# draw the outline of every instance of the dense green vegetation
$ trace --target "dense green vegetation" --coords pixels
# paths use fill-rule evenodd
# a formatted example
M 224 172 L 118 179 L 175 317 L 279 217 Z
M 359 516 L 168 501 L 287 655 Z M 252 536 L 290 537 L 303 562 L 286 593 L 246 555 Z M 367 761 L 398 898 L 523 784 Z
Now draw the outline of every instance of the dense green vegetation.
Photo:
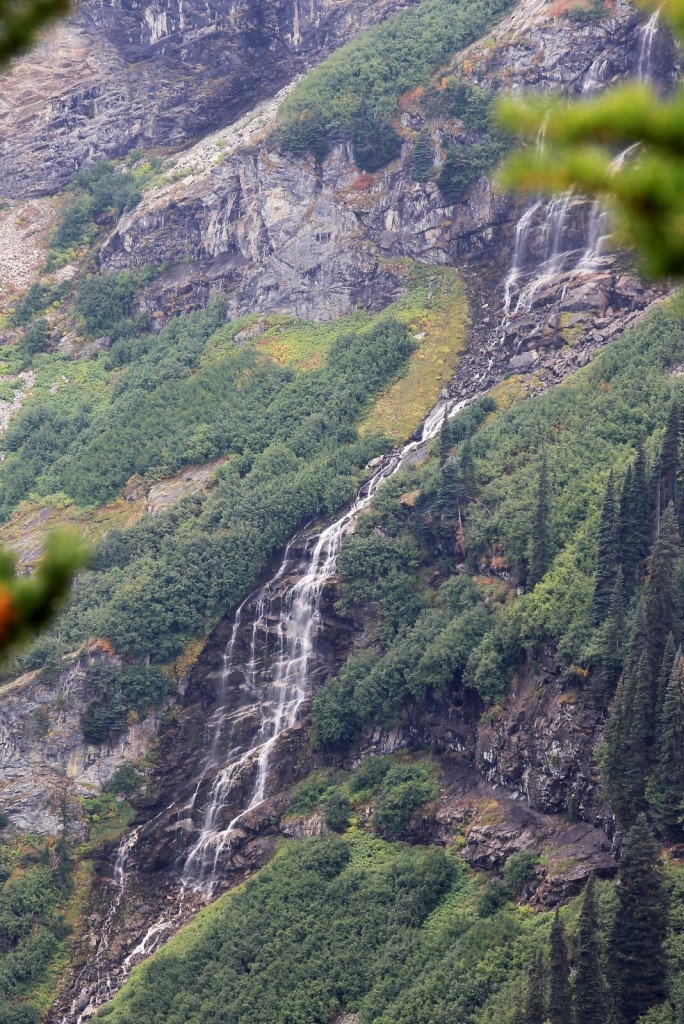
M 265 870 L 208 910 L 134 975 L 122 992 L 100 1012 L 99 1019 L 124 1024 L 145 1020 L 153 1024 L 260 1024 L 322 1024 L 344 1010 L 360 1013 L 361 1024 L 450 1024 L 455 1020 L 476 1024 L 542 1023 L 549 1017 L 554 1024 L 606 1023 L 606 1015 L 572 1016 L 573 998 L 580 1013 L 585 995 L 593 986 L 593 1007 L 600 1007 L 600 987 L 624 948 L 639 967 L 650 961 L 650 978 L 664 967 L 663 940 L 668 941 L 669 968 L 638 1006 L 661 1014 L 647 1019 L 670 1024 L 679 1010 L 678 972 L 682 949 L 680 920 L 684 897 L 680 872 L 655 867 L 647 833 L 631 837 L 618 884 L 590 885 L 584 898 L 563 909 L 559 918 L 548 912 L 530 913 L 505 897 L 496 909 L 487 905 L 487 890 L 454 853 L 389 844 L 353 829 L 344 835 L 287 844 Z M 651 940 L 630 946 L 639 930 L 626 917 L 624 894 L 636 872 L 649 879 L 629 906 L 654 920 Z M 542 968 L 536 976 L 540 989 L 529 997 L 528 967 L 536 957 Z M 669 896 L 671 926 L 666 933 L 662 909 Z M 676 1004 L 657 1007 L 665 992 Z M 616 932 L 632 940 L 617 944 Z M 524 1012 L 537 1006 L 544 1016 Z M 522 869 L 519 857 L 510 874 Z
M 51 669 L 60 653 L 92 637 L 106 637 L 126 658 L 164 663 L 181 653 L 189 637 L 202 635 L 246 593 L 267 559 L 307 516 L 331 513 L 352 494 L 361 468 L 387 444 L 376 437 L 357 438 L 355 426 L 378 391 L 400 371 L 413 348 L 408 328 L 389 315 L 361 322 L 357 330 L 336 335 L 322 364 L 300 371 L 278 364 L 256 345 L 237 346 L 232 339 L 241 324 L 225 324 L 222 306 L 217 302 L 204 312 L 173 321 L 159 334 L 121 338 L 98 363 L 103 385 L 98 402 L 74 392 L 69 402 L 57 394 L 29 401 L 4 436 L 7 457 L 0 467 L 4 516 L 24 497 L 60 493 L 84 507 L 117 497 L 130 477 L 148 484 L 177 472 L 184 465 L 223 456 L 227 460 L 207 493 L 186 498 L 156 517 L 144 517 L 127 530 L 111 530 L 99 548 L 93 568 L 79 579 L 71 605 L 60 622 L 59 637 L 49 636 L 28 654 L 22 665 Z M 82 723 L 87 739 L 97 742 L 123 729 L 130 713 L 144 714 L 167 691 L 166 677 L 150 669 L 94 668 L 93 700 L 83 712 Z
M 41 1009 L 34 1000 L 37 989 L 48 980 L 50 967 L 65 947 L 65 941 L 71 931 L 62 911 L 65 899 L 71 890 L 71 866 L 67 850 L 60 844 L 48 844 L 40 837 L 4 843 L 0 824 L 0 1024 L 36 1024 L 42 1018 Z
M 679 393 L 679 381 L 667 372 L 684 357 L 681 298 L 658 309 L 566 384 L 483 423 L 483 406 L 476 405 L 444 427 L 436 458 L 424 468 L 413 467 L 384 486 L 352 537 L 345 542 L 340 560 L 340 610 L 375 624 L 370 646 L 352 657 L 314 700 L 314 739 L 323 746 L 350 742 L 365 724 L 396 722 L 407 705 L 421 702 L 430 694 L 447 694 L 452 702 L 470 688 L 488 702 L 504 699 L 510 675 L 526 652 L 543 641 L 553 641 L 566 677 L 582 685 L 589 676 L 598 701 L 610 699 L 622 665 L 624 638 L 638 615 L 646 557 L 654 537 L 656 500 L 662 516 L 669 500 L 681 503 L 673 483 L 680 475 L 678 420 L 665 429 L 672 398 Z M 649 648 L 649 684 L 653 702 L 669 630 L 678 641 L 681 615 L 676 537 L 661 529 L 653 558 L 665 568 L 643 595 L 660 632 Z M 610 471 L 621 487 L 621 550 L 624 602 L 613 602 L 617 565 L 605 546 L 618 527 L 598 520 Z M 489 571 L 492 563 L 527 585 L 522 597 Z M 656 740 L 649 738 L 645 748 L 633 739 L 652 769 Z M 674 732 L 658 742 L 676 748 L 679 725 L 671 725 Z M 637 800 L 627 824 L 644 804 Z
M 374 171 L 399 154 L 399 141 L 390 125 L 396 114 L 399 96 L 407 90 L 428 82 L 431 74 L 455 52 L 481 36 L 511 5 L 508 0 L 423 0 L 416 9 L 399 12 L 339 49 L 318 68 L 308 74 L 286 99 L 282 107 L 276 141 L 281 147 L 295 154 L 314 153 L 318 159 L 324 158 L 333 136 L 343 133 L 352 139 L 357 164 L 363 170 Z

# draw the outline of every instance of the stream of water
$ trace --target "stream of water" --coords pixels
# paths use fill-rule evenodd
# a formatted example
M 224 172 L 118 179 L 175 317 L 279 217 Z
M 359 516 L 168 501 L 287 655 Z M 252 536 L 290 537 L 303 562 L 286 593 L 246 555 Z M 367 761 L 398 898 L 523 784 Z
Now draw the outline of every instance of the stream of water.
M 584 246 L 571 245 L 569 237 L 573 208 L 587 204 L 585 199 L 569 191 L 555 195 L 547 200 L 537 197 L 523 212 L 516 226 L 512 264 L 504 285 L 503 305 L 499 338 L 504 342 L 513 317 L 521 313 L 529 312 L 538 296 L 564 281 L 567 275 L 588 273 L 597 269 L 611 234 L 609 213 L 600 199 L 592 203 L 587 221 Z M 656 11 L 639 29 L 639 48 L 636 77 L 643 82 L 652 81 L 654 47 L 660 28 L 660 12 Z M 591 94 L 605 87 L 609 66 L 608 59 L 600 58 L 591 63 L 581 87 L 582 94 Z M 631 146 L 614 159 L 611 170 L 617 171 L 637 147 Z M 541 259 L 529 260 L 534 241 L 534 250 L 541 253 Z M 537 146 L 543 147 L 543 131 Z
M 456 415 L 470 400 L 441 399 L 423 422 L 419 438 L 385 456 L 344 513 L 319 532 L 306 528 L 289 541 L 276 574 L 238 608 L 224 655 L 216 706 L 208 722 L 207 756 L 192 788 L 192 795 L 182 813 L 185 820 L 200 814 L 201 825 L 179 868 L 180 884 L 178 901 L 152 925 L 128 956 L 114 979 L 104 964 L 110 933 L 125 892 L 129 859 L 152 822 L 134 829 L 120 844 L 114 867 L 115 894 L 105 918 L 96 957 L 103 960 L 103 970 L 95 985 L 91 982 L 85 1007 L 83 992 L 75 997 L 70 1014 L 63 1017 L 63 1024 L 81 1024 L 119 987 L 137 961 L 153 952 L 184 918 L 185 899 L 192 895 L 193 905 L 210 900 L 215 893 L 237 829 L 244 818 L 267 799 L 272 751 L 280 738 L 297 723 L 303 706 L 311 694 L 316 640 L 321 623 L 321 599 L 325 586 L 335 574 L 342 542 L 383 481 L 397 473 L 416 450 L 438 434 L 444 418 Z M 222 816 L 232 794 L 247 778 L 249 796 L 243 808 L 226 823 Z M 236 709 L 229 696 L 237 674 L 252 701 Z M 242 727 L 247 719 L 255 721 L 251 742 L 244 744 Z M 247 657 L 240 649 L 240 639 L 251 635 Z M 264 646 L 263 636 L 272 638 Z

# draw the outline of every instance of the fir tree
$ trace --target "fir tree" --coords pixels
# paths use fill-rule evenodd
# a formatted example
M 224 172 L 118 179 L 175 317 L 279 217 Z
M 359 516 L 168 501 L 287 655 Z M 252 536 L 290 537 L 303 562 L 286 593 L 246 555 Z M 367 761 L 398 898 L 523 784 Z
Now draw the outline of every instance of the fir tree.
M 609 1004 L 604 976 L 601 966 L 597 914 L 595 898 L 595 882 L 593 872 L 585 886 L 579 920 L 574 959 L 575 969 L 573 1004 L 575 1024 L 607 1024 L 609 1013 Z
M 531 543 L 531 552 L 529 566 L 529 581 L 534 585 L 542 579 L 551 561 L 551 551 L 548 520 L 549 516 L 549 498 L 548 469 L 546 453 L 543 453 L 539 477 L 536 505 Z
M 550 937 L 549 974 L 549 998 L 548 1017 L 552 1024 L 572 1024 L 571 993 L 569 980 L 570 970 L 568 949 L 564 930 L 558 910 L 555 911 Z
M 646 460 L 643 448 L 640 447 L 633 466 L 626 475 L 620 500 L 620 551 L 625 579 L 626 594 L 631 594 L 643 575 L 643 566 L 649 550 L 652 535 L 651 506 L 648 485 Z
M 60 834 L 56 846 L 57 863 L 55 870 L 55 879 L 58 886 L 63 892 L 70 892 L 73 887 L 72 875 L 73 869 L 69 839 L 71 828 L 71 817 L 66 789 L 61 793 L 60 804 Z
M 680 542 L 674 508 L 671 503 L 663 515 L 648 563 L 646 585 L 644 591 L 644 610 L 646 634 L 646 647 L 654 690 L 659 675 L 668 635 L 672 632 L 677 640 L 679 628 L 677 601 L 678 593 L 677 565 L 680 553 Z
M 625 697 L 625 679 L 623 678 L 618 684 L 614 700 L 611 706 L 604 733 L 600 759 L 604 780 L 605 795 L 618 821 L 628 816 L 627 800 L 625 798 L 624 778 L 622 768 L 628 725 Z
M 467 438 L 461 446 L 458 463 L 459 473 L 460 497 L 464 504 L 470 499 L 475 489 L 475 471 L 470 442 Z
M 673 634 L 671 632 L 668 636 L 662 661 L 657 687 L 655 717 L 656 725 L 656 735 L 658 735 L 662 726 L 662 716 L 665 697 L 675 663 L 675 661 L 678 657 Z
M 543 1024 L 546 1018 L 545 1007 L 544 978 L 544 963 L 542 949 L 537 949 L 529 975 L 526 1008 L 526 1024 Z
M 632 1024 L 655 1004 L 661 1002 L 666 994 L 666 963 L 663 945 L 666 935 L 666 901 L 659 850 L 645 819 L 641 814 L 630 831 L 620 861 L 616 890 L 617 907 L 609 941 L 609 952 L 615 986 L 616 1007 L 626 1024 Z
M 654 501 L 656 521 L 656 527 L 663 512 L 671 502 L 676 511 L 678 507 L 679 448 L 680 430 L 680 408 L 676 398 L 671 405 L 655 477 L 655 488 Z
M 440 431 L 438 443 L 438 448 L 440 465 L 444 465 L 451 456 L 453 443 L 452 438 L 451 426 L 447 414 L 447 410 L 445 409 L 444 415 Z
M 616 514 L 615 505 L 614 480 L 612 469 L 607 482 L 598 526 L 597 549 L 594 578 L 593 609 L 594 624 L 599 625 L 605 620 L 609 612 L 618 559 Z
M 411 162 L 411 175 L 414 181 L 421 182 L 427 181 L 430 177 L 433 169 L 434 161 L 433 145 L 430 133 L 427 127 L 423 127 L 418 134 L 414 147 Z
M 673 668 L 664 698 L 657 740 L 657 761 L 655 771 L 648 788 L 648 797 L 658 827 L 667 838 L 677 841 L 684 840 L 684 829 L 682 821 L 682 801 L 684 797 L 684 659 L 679 651 Z
M 458 468 L 452 455 L 441 467 L 437 494 L 438 526 L 438 536 L 446 540 L 454 541 L 454 525 L 459 513 L 460 482 Z
M 650 671 L 645 651 L 638 665 L 635 682 L 633 703 L 630 710 L 628 738 L 622 764 L 625 792 L 627 799 L 627 814 L 623 815 L 621 823 L 623 827 L 631 827 L 639 813 L 645 808 L 645 785 L 651 761 L 655 735 L 655 705 Z

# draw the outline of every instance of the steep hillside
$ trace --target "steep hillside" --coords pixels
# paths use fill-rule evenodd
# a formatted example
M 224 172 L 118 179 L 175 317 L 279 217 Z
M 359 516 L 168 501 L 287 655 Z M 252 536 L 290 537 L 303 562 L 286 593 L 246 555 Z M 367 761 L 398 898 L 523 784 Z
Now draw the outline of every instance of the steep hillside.
M 558 904 L 574 950 L 574 1003 L 597 990 L 595 1024 L 608 1024 L 612 999 L 626 1023 L 670 1024 L 681 1017 L 680 801 L 684 798 L 681 550 L 684 462 L 680 413 L 684 318 L 681 297 L 639 279 L 632 255 L 613 248 L 607 212 L 571 193 L 525 202 L 500 192 L 494 172 L 511 143 L 491 114 L 497 92 L 527 88 L 589 94 L 635 74 L 665 90 L 679 76 L 679 55 L 664 24 L 624 3 L 464 2 L 200 5 L 84 5 L 0 82 L 4 207 L 0 212 L 0 534 L 31 572 L 48 526 L 72 522 L 93 542 L 95 554 L 55 627 L 3 666 L 0 693 L 0 1024 L 119 1022 L 526 1021 L 545 1021 L 542 947 L 551 970 L 560 942 L 551 911 Z M 660 972 L 629 1010 L 618 928 L 632 941 L 627 873 L 635 859 L 651 885 L 652 948 L 631 955 Z M 595 915 L 591 884 L 580 908 L 576 900 L 592 873 L 601 878 Z M 663 875 L 649 827 L 672 861 Z M 581 974 L 590 947 L 594 978 Z

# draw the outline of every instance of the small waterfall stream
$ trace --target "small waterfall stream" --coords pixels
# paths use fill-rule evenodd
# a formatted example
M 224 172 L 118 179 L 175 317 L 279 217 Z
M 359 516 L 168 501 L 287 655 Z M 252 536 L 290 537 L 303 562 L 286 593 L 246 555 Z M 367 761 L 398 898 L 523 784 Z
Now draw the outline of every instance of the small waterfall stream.
M 609 212 L 600 200 L 592 202 L 586 226 L 584 244 L 578 247 L 568 235 L 573 207 L 586 205 L 585 199 L 569 191 L 553 195 L 548 201 L 537 197 L 523 212 L 516 225 L 512 263 L 504 285 L 502 316 L 499 329 L 499 341 L 503 343 L 512 320 L 516 315 L 530 311 L 535 301 L 573 275 L 582 275 L 596 270 L 604 253 L 605 245 L 611 236 Z M 639 48 L 636 76 L 640 81 L 648 82 L 652 80 L 654 47 L 660 27 L 660 12 L 656 11 L 639 29 Z M 581 87 L 581 94 L 589 95 L 605 87 L 610 62 L 604 58 L 596 58 L 588 69 Z M 610 168 L 616 172 L 637 147 L 632 145 L 615 158 Z M 542 257 L 530 260 L 532 249 Z M 543 148 L 543 130 L 537 145 Z
M 107 970 L 105 957 L 116 916 L 124 898 L 129 860 L 147 830 L 167 811 L 129 833 L 119 846 L 112 879 L 116 889 L 104 922 L 94 962 L 103 966 L 96 983 L 74 998 L 70 1013 L 62 1017 L 62 1024 L 81 1024 L 95 1013 L 96 1009 L 119 988 L 136 963 L 153 952 L 189 916 L 188 897 L 192 898 L 192 909 L 210 900 L 216 891 L 239 823 L 268 797 L 270 759 L 277 741 L 297 723 L 301 710 L 311 693 L 316 667 L 316 641 L 321 623 L 321 600 L 325 586 L 335 574 L 341 545 L 361 512 L 368 507 L 379 485 L 400 470 L 415 451 L 438 434 L 445 415 L 454 416 L 472 400 L 440 399 L 422 424 L 419 437 L 387 455 L 361 488 L 352 504 L 332 523 L 317 533 L 308 526 L 289 541 L 276 574 L 238 608 L 224 655 L 216 706 L 208 721 L 207 757 L 191 788 L 191 797 L 183 807 L 169 807 L 179 827 L 198 816 L 200 822 L 196 837 L 178 865 L 180 880 L 178 900 L 153 923 L 124 961 L 115 978 Z M 246 804 L 226 823 L 222 816 L 236 790 L 249 793 Z M 229 698 L 236 677 L 249 700 L 237 709 Z M 254 722 L 249 744 L 244 744 L 244 723 Z M 241 637 L 250 636 L 246 657 L 241 650 Z

